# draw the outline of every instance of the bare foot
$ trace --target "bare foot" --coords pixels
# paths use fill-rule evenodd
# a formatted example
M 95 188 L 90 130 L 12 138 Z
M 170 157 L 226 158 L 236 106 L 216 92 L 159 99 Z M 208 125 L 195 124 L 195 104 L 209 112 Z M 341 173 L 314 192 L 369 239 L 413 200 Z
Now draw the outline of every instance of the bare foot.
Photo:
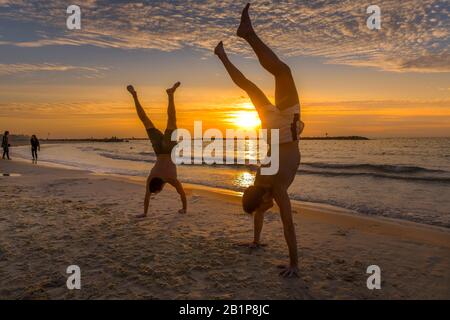
M 135 218 L 140 219 L 147 217 L 146 216 L 146 214 L 141 214 L 136 216 L 135 217 Z
M 278 266 L 278 268 L 283 270 L 278 274 L 281 276 L 285 278 L 288 278 L 299 277 L 299 268 L 296 266 L 289 266 L 282 265 Z
M 174 86 L 166 90 L 167 94 L 174 94 L 176 90 L 181 84 L 180 82 L 177 82 L 173 85 Z
M 222 57 L 226 55 L 224 48 L 223 42 L 221 40 L 216 47 L 215 46 L 214 52 L 218 57 Z
M 128 85 L 127 88 L 128 91 L 133 95 L 137 94 L 136 93 L 136 92 L 133 86 L 132 85 Z
M 252 26 L 251 21 L 249 14 L 249 10 L 250 4 L 249 2 L 244 9 L 242 13 L 240 25 L 238 28 L 237 32 L 237 36 L 241 37 L 242 38 L 246 38 L 249 34 L 254 32 L 254 30 Z
M 181 209 L 177 212 L 181 214 L 185 214 L 188 212 L 184 209 Z

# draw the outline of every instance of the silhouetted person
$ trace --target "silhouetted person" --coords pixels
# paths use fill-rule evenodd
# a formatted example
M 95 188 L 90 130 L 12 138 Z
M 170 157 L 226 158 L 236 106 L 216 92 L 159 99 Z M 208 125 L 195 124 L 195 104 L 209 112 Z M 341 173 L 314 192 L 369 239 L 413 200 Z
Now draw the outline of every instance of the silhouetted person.
M 279 207 L 284 230 L 284 234 L 289 250 L 290 262 L 289 266 L 284 266 L 281 275 L 289 277 L 298 275 L 298 260 L 296 236 L 292 216 L 290 199 L 287 190 L 295 178 L 300 161 L 299 145 L 298 141 L 304 125 L 300 120 L 300 103 L 295 83 L 290 68 L 276 56 L 274 52 L 258 37 L 254 30 L 248 12 L 251 4 L 247 4 L 242 13 L 240 26 L 237 31 L 237 35 L 247 41 L 256 54 L 261 65 L 275 77 L 275 106 L 271 103 L 262 90 L 244 76 L 241 71 L 236 68 L 229 59 L 224 49 L 223 42 L 219 43 L 215 49 L 215 53 L 222 62 L 234 83 L 248 94 L 259 115 L 263 129 L 279 129 L 279 170 L 277 174 L 270 176 L 262 176 L 259 169 L 255 178 L 255 183 L 244 192 L 243 199 L 243 209 L 248 213 L 254 213 L 254 241 L 249 245 L 254 248 L 260 247 L 260 234 L 262 229 L 265 211 L 272 207 L 274 198 Z
M 40 144 L 38 138 L 37 139 L 36 135 L 32 135 L 31 140 L 30 138 L 31 147 L 32 157 L 34 161 L 37 161 L 38 159 L 38 149 L 40 152 Z
M 147 216 L 151 194 L 157 194 L 162 191 L 166 182 L 174 187 L 181 197 L 183 208 L 178 211 L 180 213 L 186 213 L 187 209 L 187 203 L 185 193 L 182 185 L 178 179 L 176 165 L 172 160 L 171 156 L 172 150 L 178 143 L 171 140 L 172 133 L 177 129 L 176 120 L 176 113 L 174 99 L 174 93 L 181 83 L 177 82 L 173 87 L 166 90 L 169 100 L 167 112 L 168 116 L 167 124 L 164 134 L 156 128 L 145 112 L 138 99 L 137 94 L 132 85 L 128 85 L 127 89 L 131 94 L 134 100 L 137 113 L 147 132 L 152 144 L 153 149 L 157 157 L 156 162 L 147 179 L 144 206 L 144 214 L 136 216 L 140 218 Z
M 5 131 L 3 136 L 2 141 L 3 154 L 2 159 L 5 159 L 5 155 L 9 161 L 10 160 L 9 153 L 9 146 L 10 148 L 9 139 L 9 131 Z

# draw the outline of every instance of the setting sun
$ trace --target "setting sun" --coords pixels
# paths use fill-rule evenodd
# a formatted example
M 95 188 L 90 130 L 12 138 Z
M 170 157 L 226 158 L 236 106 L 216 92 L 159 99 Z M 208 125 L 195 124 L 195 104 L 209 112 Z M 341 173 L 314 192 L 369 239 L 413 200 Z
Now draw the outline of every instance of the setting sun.
M 236 126 L 242 128 L 255 128 L 260 126 L 261 124 L 258 114 L 256 111 L 252 110 L 246 111 L 248 110 L 241 110 L 232 113 L 231 112 L 229 121 L 235 125 Z

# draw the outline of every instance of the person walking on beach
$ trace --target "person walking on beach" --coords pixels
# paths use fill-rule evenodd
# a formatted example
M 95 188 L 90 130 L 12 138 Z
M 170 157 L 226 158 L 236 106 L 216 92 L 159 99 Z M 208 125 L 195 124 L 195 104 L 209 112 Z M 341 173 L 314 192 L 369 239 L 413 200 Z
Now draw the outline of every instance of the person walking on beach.
M 5 131 L 3 136 L 2 141 L 3 154 L 2 159 L 5 159 L 5 155 L 9 161 L 10 160 L 11 160 L 9 156 L 9 146 L 10 148 L 9 139 L 9 131 Z
M 131 94 L 134 100 L 137 113 L 146 130 L 157 158 L 156 162 L 147 179 L 146 186 L 146 190 L 144 204 L 144 213 L 136 217 L 141 218 L 146 217 L 148 212 L 151 194 L 157 194 L 162 191 L 163 187 L 167 183 L 173 186 L 181 197 L 183 207 L 177 212 L 182 213 L 187 213 L 187 204 L 185 192 L 182 185 L 177 177 L 177 170 L 176 165 L 172 160 L 171 156 L 172 150 L 178 143 L 171 140 L 172 133 L 177 129 L 176 120 L 176 113 L 174 99 L 175 92 L 180 85 L 179 81 L 170 88 L 166 90 L 169 100 L 167 113 L 168 115 L 167 126 L 164 133 L 156 128 L 145 112 L 138 99 L 137 94 L 132 85 L 128 85 L 127 89 Z
M 38 157 L 38 153 L 37 155 L 38 149 L 40 152 L 40 143 L 36 135 L 32 135 L 32 136 L 30 140 L 31 145 L 31 149 L 33 161 L 36 161 L 37 163 Z
M 260 234 L 262 229 L 265 211 L 273 206 L 273 198 L 279 207 L 284 230 L 284 234 L 289 250 L 290 262 L 288 266 L 281 266 L 282 270 L 279 274 L 285 277 L 298 276 L 298 260 L 296 234 L 291 211 L 291 205 L 287 190 L 293 181 L 300 163 L 299 138 L 304 126 L 300 119 L 300 103 L 295 83 L 290 68 L 276 56 L 274 52 L 260 39 L 253 29 L 249 14 L 250 4 L 247 4 L 242 13 L 240 26 L 237 31 L 237 35 L 247 41 L 257 56 L 261 65 L 275 77 L 275 106 L 271 103 L 264 93 L 254 83 L 249 80 L 232 64 L 227 55 L 222 42 L 217 45 L 215 52 L 223 64 L 234 83 L 248 94 L 260 117 L 263 129 L 279 129 L 279 169 L 277 174 L 270 176 L 262 176 L 259 169 L 256 176 L 254 185 L 245 190 L 243 197 L 243 209 L 248 213 L 254 213 L 254 240 L 250 245 L 253 249 L 260 246 Z

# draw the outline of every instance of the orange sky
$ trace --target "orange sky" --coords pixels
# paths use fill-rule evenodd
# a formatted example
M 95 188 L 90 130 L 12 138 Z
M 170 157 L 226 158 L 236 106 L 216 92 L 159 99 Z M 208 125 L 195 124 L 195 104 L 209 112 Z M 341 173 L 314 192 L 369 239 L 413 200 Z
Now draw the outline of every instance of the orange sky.
M 145 132 L 136 115 L 132 101 L 123 87 L 99 87 L 91 92 L 89 88 L 80 89 L 72 87 L 65 88 L 49 85 L 48 89 L 40 88 L 35 93 L 28 91 L 23 94 L 11 92 L 7 95 L 9 102 L 2 102 L 0 107 L 9 110 L 0 117 L 0 130 L 9 130 L 14 133 L 37 134 L 42 137 L 108 137 L 114 135 L 124 137 L 145 137 Z M 322 100 L 318 97 L 314 99 L 302 99 L 302 119 L 306 124 L 304 136 L 341 135 L 361 135 L 373 137 L 394 136 L 449 136 L 450 108 L 446 99 L 424 100 L 381 99 L 377 100 Z M 203 121 L 203 128 L 218 128 L 224 132 L 228 128 L 235 128 L 247 124 L 254 124 L 256 114 L 247 97 L 239 89 L 230 88 L 212 90 L 206 95 L 202 89 L 181 87 L 176 96 L 178 122 L 180 127 L 192 129 L 194 121 Z M 145 87 L 136 87 L 141 97 L 141 101 L 150 117 L 162 130 L 165 126 L 167 102 L 163 88 Z M 49 96 L 51 90 L 57 91 Z
M 142 103 L 155 123 L 163 130 L 165 125 L 166 99 L 165 88 L 180 80 L 183 84 L 176 96 L 179 127 L 192 128 L 194 121 L 202 120 L 204 128 L 217 128 L 223 130 L 255 122 L 255 113 L 251 110 L 248 97 L 233 84 L 212 51 L 218 40 L 223 40 L 233 62 L 273 100 L 274 80 L 260 65 L 247 44 L 235 36 L 241 4 L 230 0 L 223 0 L 219 4 L 190 1 L 189 13 L 171 2 L 145 2 L 141 5 L 121 3 L 105 5 L 108 10 L 98 10 L 99 2 L 93 1 L 81 8 L 85 15 L 82 31 L 68 32 L 64 21 L 65 9 L 59 1 L 49 1 L 46 6 L 33 3 L 26 6 L 20 2 L 0 1 L 0 131 L 8 130 L 14 134 L 36 134 L 41 137 L 144 137 L 145 133 L 135 113 L 132 101 L 125 89 L 126 85 L 133 84 L 139 93 Z M 367 29 L 364 3 L 327 0 L 320 8 L 301 2 L 276 2 L 254 1 L 251 14 L 257 31 L 292 69 L 299 91 L 306 136 L 339 135 L 360 135 L 374 137 L 413 136 L 450 136 L 450 68 L 448 54 L 448 29 L 441 27 L 448 22 L 448 16 L 441 15 L 442 8 L 430 6 L 431 0 L 414 0 L 407 4 L 384 0 L 379 2 L 384 16 L 381 30 L 373 32 Z M 402 30 L 396 33 L 399 23 Z M 97 13 L 93 20 L 91 11 Z

